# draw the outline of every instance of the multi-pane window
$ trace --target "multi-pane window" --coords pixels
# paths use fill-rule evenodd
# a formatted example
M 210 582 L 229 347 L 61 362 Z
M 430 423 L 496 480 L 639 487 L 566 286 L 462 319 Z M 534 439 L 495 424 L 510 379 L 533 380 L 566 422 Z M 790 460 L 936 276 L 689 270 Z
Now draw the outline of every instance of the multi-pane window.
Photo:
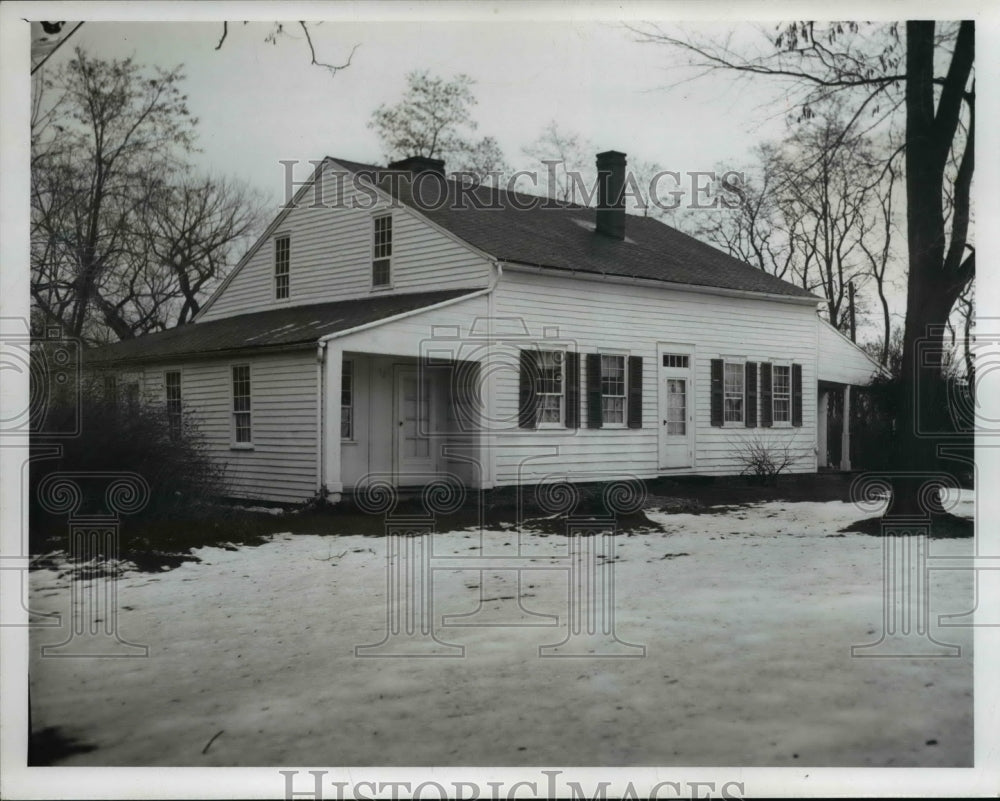
M 625 403 L 626 393 L 625 370 L 625 357 L 621 355 L 611 355 L 601 354 L 601 389 L 602 419 L 604 424 L 625 424 Z
M 232 370 L 233 400 L 233 417 L 234 439 L 235 443 L 252 443 L 251 416 L 250 371 L 249 365 L 233 365 Z
M 564 353 L 560 351 L 541 351 L 539 355 L 540 376 L 538 398 L 538 423 L 543 424 L 548 423 L 561 425 L 563 418 L 564 387 L 563 378 Z
M 344 360 L 342 364 L 341 409 L 341 439 L 353 440 L 353 428 L 354 418 L 353 414 L 354 380 L 353 362 Z
M 687 410 L 686 405 L 686 379 L 667 378 L 667 413 L 666 420 L 667 434 L 674 435 L 686 435 Z
M 373 263 L 372 270 L 372 285 L 376 287 L 390 286 L 391 280 L 392 230 L 392 217 L 388 215 L 374 217 Z
M 182 426 L 181 381 L 181 373 L 177 371 L 167 371 L 164 377 L 165 399 L 169 433 L 172 440 L 178 439 L 180 435 Z
M 664 367 L 681 368 L 685 369 L 689 367 L 689 356 L 684 354 L 663 354 L 662 361 Z
M 103 382 L 105 399 L 113 403 L 117 403 L 117 376 L 113 374 L 108 374 L 103 377 Z
M 774 365 L 772 369 L 772 398 L 773 422 L 791 422 L 791 367 L 787 365 Z
M 724 368 L 724 422 L 743 422 L 744 418 L 744 365 L 740 363 L 732 363 L 726 362 Z
M 290 291 L 290 239 L 288 235 L 275 238 L 275 299 L 288 299 Z

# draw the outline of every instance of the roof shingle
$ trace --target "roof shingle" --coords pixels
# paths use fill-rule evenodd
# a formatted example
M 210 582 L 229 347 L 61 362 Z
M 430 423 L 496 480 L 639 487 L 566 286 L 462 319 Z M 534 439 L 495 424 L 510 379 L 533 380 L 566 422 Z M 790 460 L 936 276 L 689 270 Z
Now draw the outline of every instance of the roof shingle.
M 446 180 L 447 202 L 440 202 L 440 192 L 429 182 L 390 181 L 386 169 L 330 157 L 330 160 L 352 172 L 369 174 L 377 180 L 381 188 L 457 237 L 500 260 L 560 270 L 640 278 L 684 284 L 820 300 L 810 292 L 749 265 L 654 218 L 627 214 L 625 240 L 614 239 L 595 232 L 595 209 L 483 185 L 470 189 L 450 179 Z M 420 203 L 413 190 L 425 189 L 428 202 Z
M 274 349 L 313 345 L 320 337 L 469 294 L 475 290 L 458 289 L 430 292 L 382 296 L 371 298 L 281 308 L 186 325 L 88 350 L 85 355 L 87 363 L 93 365 L 168 359 L 180 356 L 219 354 L 252 348 Z

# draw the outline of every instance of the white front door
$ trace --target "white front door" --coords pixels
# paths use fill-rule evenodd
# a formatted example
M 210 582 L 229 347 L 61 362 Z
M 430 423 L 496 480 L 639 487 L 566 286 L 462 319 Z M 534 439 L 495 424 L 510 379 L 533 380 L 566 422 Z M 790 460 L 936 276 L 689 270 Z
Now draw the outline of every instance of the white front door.
M 658 353 L 659 369 L 659 460 L 661 469 L 674 469 L 692 466 L 694 453 L 693 400 L 691 372 L 692 355 L 687 348 L 661 346 Z
M 401 486 L 427 483 L 434 470 L 434 458 L 430 434 L 431 404 L 430 382 L 427 376 L 421 374 L 417 367 L 396 365 L 394 371 L 395 418 L 394 423 L 394 453 L 397 482 Z

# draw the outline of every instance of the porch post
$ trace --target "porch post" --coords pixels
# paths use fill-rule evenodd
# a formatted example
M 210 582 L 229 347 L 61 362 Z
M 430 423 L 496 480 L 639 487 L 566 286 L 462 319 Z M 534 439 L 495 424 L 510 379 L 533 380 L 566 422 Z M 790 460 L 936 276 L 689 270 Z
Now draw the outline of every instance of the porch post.
M 323 377 L 323 425 L 319 435 L 322 439 L 323 461 L 323 483 L 330 496 L 329 500 L 338 501 L 343 491 L 340 430 L 343 348 L 337 341 L 328 342 L 324 352 Z
M 828 415 L 829 394 L 828 390 L 818 389 L 817 430 L 817 462 L 818 468 L 828 467 L 829 462 L 828 446 L 827 437 Z
M 842 418 L 841 445 L 841 460 L 840 469 L 844 471 L 851 471 L 850 450 L 850 430 L 851 408 L 851 384 L 846 384 L 843 391 L 844 395 Z

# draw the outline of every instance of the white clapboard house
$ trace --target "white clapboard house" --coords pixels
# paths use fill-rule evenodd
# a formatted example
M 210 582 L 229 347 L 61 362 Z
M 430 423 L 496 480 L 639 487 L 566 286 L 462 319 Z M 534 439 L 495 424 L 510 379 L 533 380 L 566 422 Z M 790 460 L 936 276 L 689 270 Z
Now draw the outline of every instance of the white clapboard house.
M 862 351 L 817 316 L 818 298 L 648 217 L 627 215 L 616 198 L 626 170 L 624 154 L 610 151 L 597 156 L 602 189 L 596 210 L 444 179 L 443 162 L 416 157 L 381 168 L 333 158 L 324 159 L 189 325 L 92 350 L 88 365 L 127 393 L 165 404 L 171 413 L 194 415 L 216 459 L 225 462 L 232 495 L 278 502 L 300 502 L 322 493 L 333 498 L 376 482 L 415 487 L 442 476 L 479 489 L 544 482 L 741 473 L 740 445 L 753 440 L 795 454 L 794 472 L 849 466 L 848 424 L 839 431 L 841 464 L 828 465 L 827 397 L 840 392 L 848 408 L 850 387 L 868 384 L 878 368 Z

